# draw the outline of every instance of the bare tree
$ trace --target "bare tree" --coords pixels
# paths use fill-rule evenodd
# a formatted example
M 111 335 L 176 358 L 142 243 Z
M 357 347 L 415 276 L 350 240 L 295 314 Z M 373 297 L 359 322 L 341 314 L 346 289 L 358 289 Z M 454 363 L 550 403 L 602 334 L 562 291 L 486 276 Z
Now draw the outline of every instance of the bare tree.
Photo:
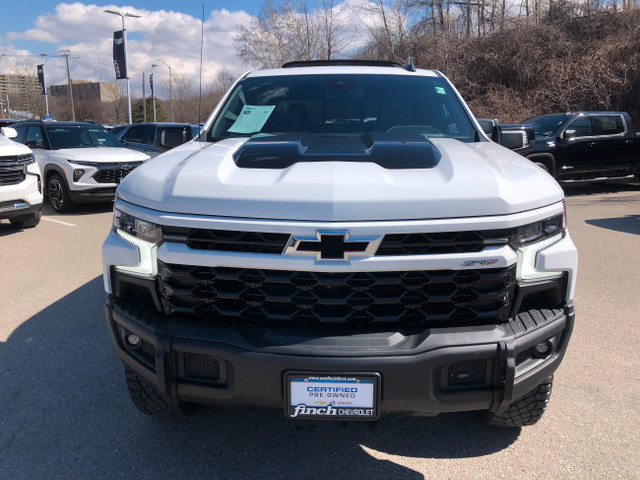
M 198 114 L 198 102 L 199 100 L 197 82 L 194 78 L 177 74 L 173 74 L 173 102 L 174 120 L 178 122 L 196 122 Z
M 114 124 L 122 124 L 126 121 L 128 113 L 126 99 L 126 95 L 121 85 L 115 84 L 106 88 L 105 95 L 109 102 L 109 113 L 107 122 Z

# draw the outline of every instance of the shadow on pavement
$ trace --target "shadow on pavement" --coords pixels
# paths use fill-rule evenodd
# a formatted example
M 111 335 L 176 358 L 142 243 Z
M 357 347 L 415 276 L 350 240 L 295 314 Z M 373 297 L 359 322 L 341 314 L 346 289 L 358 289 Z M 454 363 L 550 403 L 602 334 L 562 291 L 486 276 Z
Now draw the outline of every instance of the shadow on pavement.
M 13 332 L 6 343 L 0 344 L 0 478 L 219 478 L 230 479 L 270 478 L 422 479 L 421 473 L 385 459 L 392 455 L 420 459 L 477 457 L 503 450 L 516 440 L 521 431 L 485 427 L 470 413 L 424 418 L 389 415 L 375 423 L 297 422 L 287 420 L 281 411 L 255 408 L 206 408 L 185 419 L 160 420 L 142 415 L 133 406 L 126 391 L 123 369 L 112 347 L 104 319 L 102 277 L 97 277 L 29 319 Z M 374 450 L 373 457 L 362 446 Z
M 611 218 L 595 219 L 585 220 L 586 224 L 619 232 L 640 235 L 640 216 L 626 216 L 625 217 Z

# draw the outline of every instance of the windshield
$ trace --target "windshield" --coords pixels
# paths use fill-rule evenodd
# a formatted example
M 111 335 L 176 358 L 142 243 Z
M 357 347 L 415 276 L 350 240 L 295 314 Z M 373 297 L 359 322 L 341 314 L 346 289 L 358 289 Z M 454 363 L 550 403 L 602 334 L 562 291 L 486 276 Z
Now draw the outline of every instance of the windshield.
M 361 134 L 367 132 L 412 133 L 432 137 L 446 137 L 468 142 L 475 141 L 475 131 L 457 96 L 443 78 L 435 77 L 396 75 L 383 75 L 333 74 L 329 75 L 296 75 L 247 78 L 238 84 L 220 111 L 208 135 L 208 141 L 216 141 L 228 137 L 247 136 L 293 132 L 323 134 Z
M 123 144 L 114 137 L 114 136 L 101 126 L 97 125 L 51 125 L 45 127 L 52 149 L 84 148 L 101 147 L 123 147 Z
M 533 126 L 535 136 L 551 136 L 558 128 L 561 125 L 566 121 L 567 117 L 563 114 L 559 114 L 557 115 L 547 115 L 528 119 L 521 123 Z

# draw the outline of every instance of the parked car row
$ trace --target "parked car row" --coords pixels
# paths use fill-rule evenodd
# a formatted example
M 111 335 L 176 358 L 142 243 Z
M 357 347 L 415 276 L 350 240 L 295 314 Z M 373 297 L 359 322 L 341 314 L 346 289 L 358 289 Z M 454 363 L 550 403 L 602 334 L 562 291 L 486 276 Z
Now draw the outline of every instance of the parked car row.
M 184 123 L 144 123 L 111 127 L 111 132 L 101 125 L 90 122 L 20 121 L 4 119 L 2 125 L 10 125 L 3 133 L 0 155 L 0 218 L 9 218 L 17 226 L 35 226 L 39 220 L 43 195 L 57 212 L 68 212 L 75 204 L 113 199 L 116 187 L 125 176 L 148 159 L 188 141 L 198 134 L 200 126 Z M 36 174 L 40 200 L 37 207 L 29 195 L 15 193 L 29 181 L 34 184 Z M 30 159 L 26 164 L 21 158 L 26 155 Z M 15 204 L 11 203 L 16 199 L 20 200 Z M 9 188 L 15 184 L 21 186 Z

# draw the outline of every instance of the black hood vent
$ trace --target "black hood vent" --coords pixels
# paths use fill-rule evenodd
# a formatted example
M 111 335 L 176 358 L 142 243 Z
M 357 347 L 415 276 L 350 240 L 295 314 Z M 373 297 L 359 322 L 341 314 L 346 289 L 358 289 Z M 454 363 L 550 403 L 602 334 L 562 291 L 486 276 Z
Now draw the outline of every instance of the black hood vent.
M 240 168 L 271 169 L 284 169 L 300 162 L 365 162 L 374 163 L 386 169 L 426 169 L 436 167 L 441 157 L 439 151 L 427 138 L 418 134 L 398 134 L 382 133 L 365 133 L 360 135 L 348 134 L 282 134 L 252 138 L 242 145 L 234 155 L 235 164 Z

